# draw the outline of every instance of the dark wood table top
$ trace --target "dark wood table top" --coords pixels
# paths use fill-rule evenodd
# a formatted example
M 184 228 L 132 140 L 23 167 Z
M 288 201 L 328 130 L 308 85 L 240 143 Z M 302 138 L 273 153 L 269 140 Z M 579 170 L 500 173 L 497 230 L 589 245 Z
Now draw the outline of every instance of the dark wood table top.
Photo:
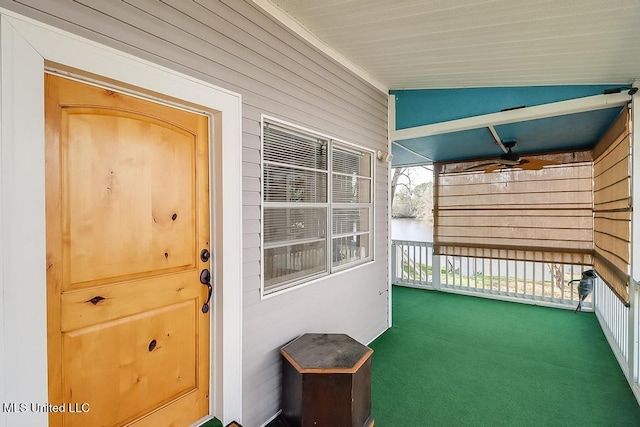
M 355 373 L 360 367 L 372 354 L 373 350 L 344 334 L 304 334 L 288 344 L 281 349 L 281 353 L 300 373 Z

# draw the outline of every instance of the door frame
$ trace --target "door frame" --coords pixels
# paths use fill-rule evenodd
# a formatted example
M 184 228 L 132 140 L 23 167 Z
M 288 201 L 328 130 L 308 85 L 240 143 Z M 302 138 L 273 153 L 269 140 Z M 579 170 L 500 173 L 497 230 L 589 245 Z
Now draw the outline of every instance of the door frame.
M 210 164 L 211 230 L 214 237 L 212 264 L 215 280 L 213 313 L 211 317 L 210 414 L 219 417 L 225 425 L 233 420 L 242 421 L 242 100 L 240 95 L 208 83 L 0 8 L 0 314 L 0 373 L 0 403 L 46 403 L 48 398 L 47 369 L 45 197 L 44 72 L 48 68 L 81 70 L 88 80 L 95 75 L 108 79 L 104 84 L 117 86 L 138 96 L 198 110 L 210 116 Z M 0 426 L 47 425 L 47 412 L 21 411 L 17 405 L 14 412 L 0 410 Z

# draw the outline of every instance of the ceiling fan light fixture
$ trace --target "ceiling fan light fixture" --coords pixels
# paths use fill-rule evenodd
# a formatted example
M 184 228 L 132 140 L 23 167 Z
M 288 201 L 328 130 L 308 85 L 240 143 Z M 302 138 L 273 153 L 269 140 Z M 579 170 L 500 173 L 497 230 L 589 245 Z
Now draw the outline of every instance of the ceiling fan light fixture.
M 520 160 L 519 158 L 513 159 L 509 159 L 502 156 L 500 162 L 502 165 L 509 166 L 515 166 L 520 164 Z
M 510 166 L 514 166 L 519 164 L 520 158 L 518 154 L 513 152 L 512 149 L 516 144 L 516 140 L 506 140 L 502 142 L 503 146 L 507 148 L 507 152 L 502 154 L 500 157 L 500 163 L 504 165 Z

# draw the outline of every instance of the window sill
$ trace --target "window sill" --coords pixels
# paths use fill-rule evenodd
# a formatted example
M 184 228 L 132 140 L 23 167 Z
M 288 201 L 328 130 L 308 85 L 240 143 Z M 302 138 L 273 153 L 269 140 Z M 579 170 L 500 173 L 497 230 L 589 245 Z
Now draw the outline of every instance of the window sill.
M 354 271 L 373 264 L 376 262 L 370 258 L 356 264 L 342 266 L 330 273 L 326 273 L 310 280 L 286 287 L 265 294 L 261 287 L 261 300 L 266 300 L 292 291 L 301 289 L 313 284 L 315 284 L 338 277 L 346 273 Z

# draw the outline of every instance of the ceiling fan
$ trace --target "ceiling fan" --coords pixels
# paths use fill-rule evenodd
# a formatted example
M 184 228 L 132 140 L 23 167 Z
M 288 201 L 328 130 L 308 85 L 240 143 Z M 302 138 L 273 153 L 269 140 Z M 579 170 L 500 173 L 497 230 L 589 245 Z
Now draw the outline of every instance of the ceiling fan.
M 510 169 L 515 168 L 529 170 L 540 170 L 549 165 L 557 165 L 557 162 L 536 158 L 522 158 L 516 153 L 512 151 L 516 144 L 516 140 L 510 140 L 506 141 L 502 141 L 502 145 L 508 150 L 498 158 L 492 161 L 487 162 L 472 166 L 468 168 L 464 169 L 464 171 L 477 171 L 484 170 L 486 174 L 502 169 Z

